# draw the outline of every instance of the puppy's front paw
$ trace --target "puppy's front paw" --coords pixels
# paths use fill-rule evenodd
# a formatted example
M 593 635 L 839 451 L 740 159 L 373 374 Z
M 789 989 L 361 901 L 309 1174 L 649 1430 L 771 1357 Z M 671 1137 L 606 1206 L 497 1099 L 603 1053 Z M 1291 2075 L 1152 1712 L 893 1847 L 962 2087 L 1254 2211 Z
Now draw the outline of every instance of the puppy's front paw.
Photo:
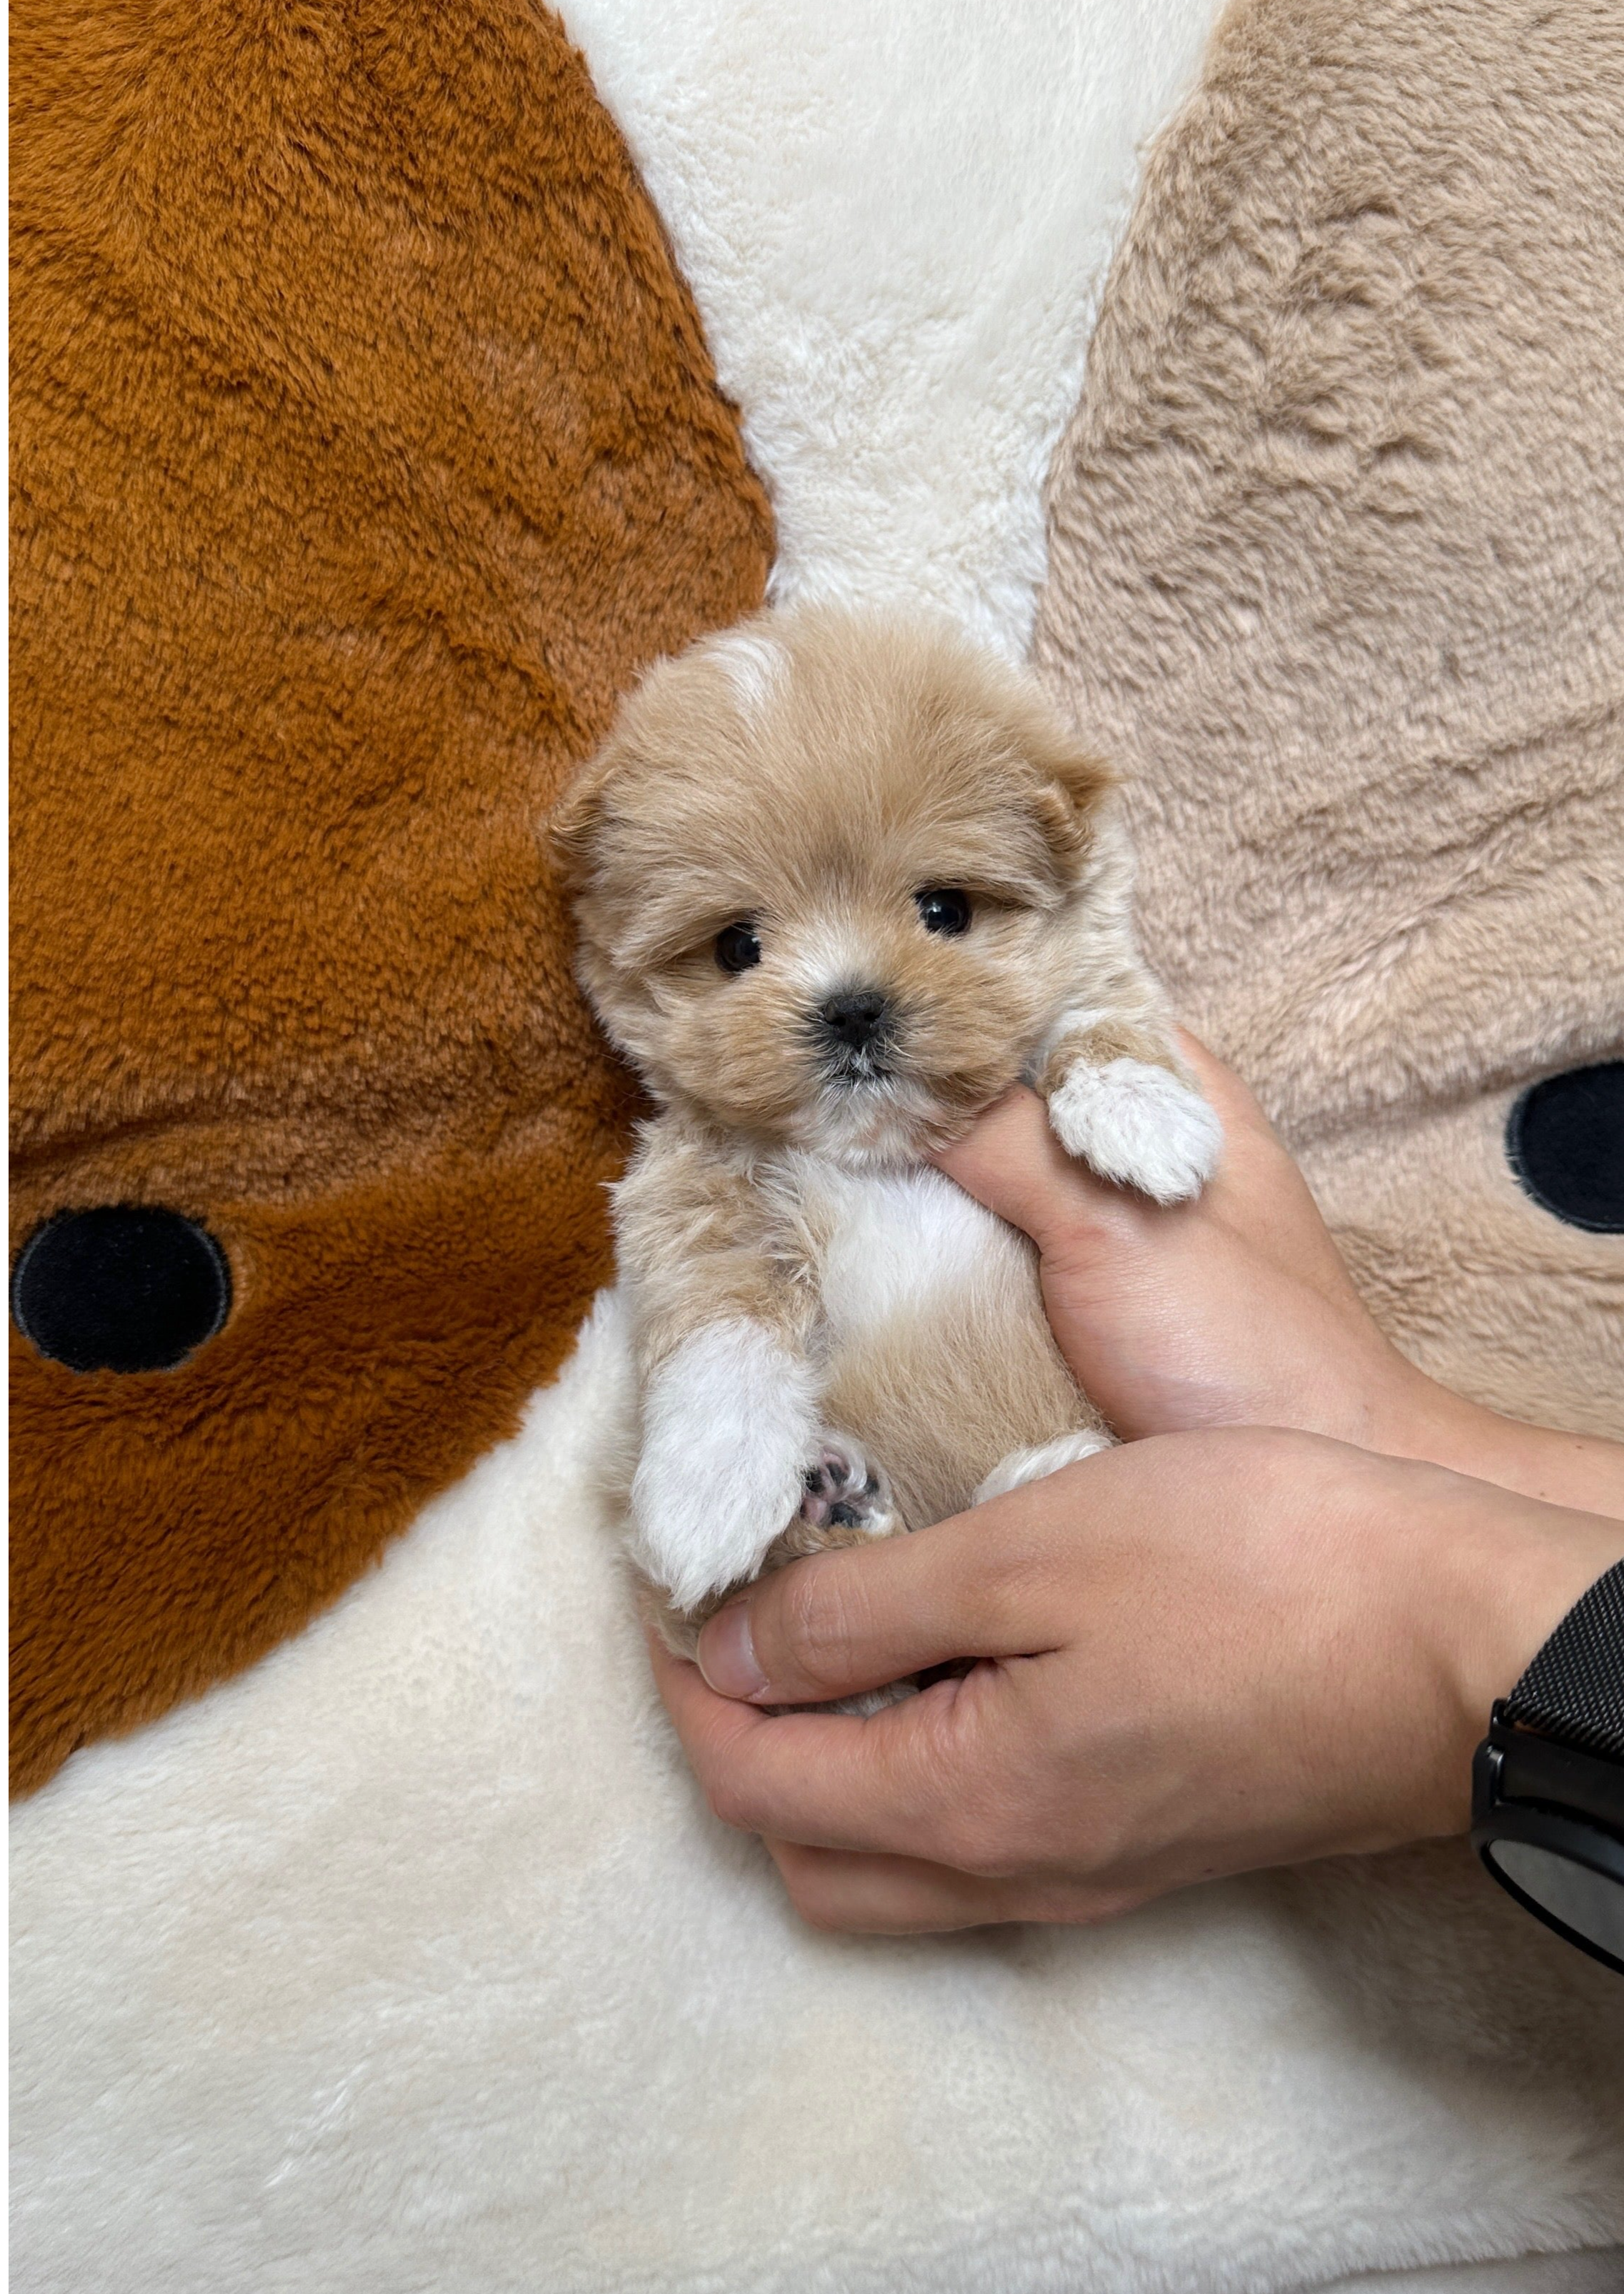
M 1051 1125 L 1066 1149 L 1109 1180 L 1133 1186 L 1165 1205 L 1194 1198 L 1217 1168 L 1224 1141 L 1218 1116 L 1198 1092 L 1164 1067 L 1121 1057 L 1100 1067 L 1076 1063 L 1048 1099 Z
M 808 1460 L 818 1452 L 811 1373 L 767 1329 L 744 1320 L 711 1326 L 687 1341 L 652 1376 L 644 1397 L 643 1442 L 631 1493 L 633 1560 L 681 1612 L 693 1611 L 719 1590 L 755 1575 L 768 1549 L 797 1516 L 805 1497 Z

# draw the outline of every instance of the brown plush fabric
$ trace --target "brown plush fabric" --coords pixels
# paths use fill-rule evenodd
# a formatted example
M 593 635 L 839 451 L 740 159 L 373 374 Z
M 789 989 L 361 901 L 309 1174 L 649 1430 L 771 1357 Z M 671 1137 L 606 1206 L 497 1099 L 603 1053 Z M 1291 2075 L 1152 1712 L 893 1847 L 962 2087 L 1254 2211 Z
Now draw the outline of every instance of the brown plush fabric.
M 237 1302 L 223 1331 L 175 1371 L 76 1376 L 12 1336 L 13 1784 L 37 1785 L 77 1744 L 149 1716 L 258 1655 L 338 1593 L 422 1501 L 515 1426 L 522 1396 L 556 1367 L 609 1259 L 602 1203 L 629 1103 L 570 984 L 565 927 L 535 834 L 542 811 L 642 663 L 759 601 L 770 521 L 656 218 L 561 26 L 523 0 L 28 0 L 14 19 L 13 1248 L 59 1207 L 155 1201 L 207 1222 L 230 1254 Z
M 1502 1148 L 1507 1107 L 1530 1078 L 1616 1054 L 1624 1031 L 1624 20 L 1610 1 L 1249 0 L 1222 20 L 1198 93 L 1157 147 L 1104 301 L 1082 402 L 1054 465 L 1052 569 L 1035 640 L 1037 663 L 1096 743 L 1133 771 L 1146 946 L 1190 1022 L 1254 1080 L 1297 1149 L 1367 1294 L 1405 1350 L 1454 1386 L 1505 1410 L 1582 1429 L 1624 1433 L 1624 1240 L 1565 1226 L 1520 1192 Z

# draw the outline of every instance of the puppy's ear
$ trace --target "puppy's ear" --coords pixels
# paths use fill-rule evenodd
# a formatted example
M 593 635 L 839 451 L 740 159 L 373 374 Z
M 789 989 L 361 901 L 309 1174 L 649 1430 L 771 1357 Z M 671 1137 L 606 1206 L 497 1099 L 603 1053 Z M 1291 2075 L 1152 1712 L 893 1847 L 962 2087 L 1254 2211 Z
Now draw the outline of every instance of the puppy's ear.
M 626 761 L 623 744 L 613 735 L 582 764 L 548 816 L 544 826 L 559 879 L 571 892 L 581 888 L 591 874 L 597 854 L 597 836 L 603 823 L 606 791 Z
M 1037 782 L 1034 806 L 1050 844 L 1064 865 L 1076 866 L 1092 847 L 1097 816 L 1108 793 L 1120 785 L 1120 777 L 1108 764 L 1082 745 L 1059 719 L 1045 710 L 1033 714 L 1022 744 Z

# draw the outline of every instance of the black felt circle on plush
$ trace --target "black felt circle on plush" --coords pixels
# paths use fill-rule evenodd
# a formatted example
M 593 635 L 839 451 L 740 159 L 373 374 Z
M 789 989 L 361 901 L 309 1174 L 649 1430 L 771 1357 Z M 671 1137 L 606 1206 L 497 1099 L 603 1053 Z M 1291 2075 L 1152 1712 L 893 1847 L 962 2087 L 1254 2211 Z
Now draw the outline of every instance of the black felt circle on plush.
M 1506 1152 L 1523 1188 L 1541 1207 L 1566 1223 L 1596 1232 L 1624 1232 L 1624 1061 L 1569 1070 L 1535 1084 L 1516 1101 L 1507 1124 Z
M 107 1369 L 126 1373 L 173 1368 L 220 1329 L 231 1307 L 231 1284 L 225 1254 L 204 1227 L 175 1211 L 157 1207 L 107 1206 L 57 1214 L 35 1230 L 18 1257 L 10 1286 L 12 1318 L 39 1353 L 79 1372 Z

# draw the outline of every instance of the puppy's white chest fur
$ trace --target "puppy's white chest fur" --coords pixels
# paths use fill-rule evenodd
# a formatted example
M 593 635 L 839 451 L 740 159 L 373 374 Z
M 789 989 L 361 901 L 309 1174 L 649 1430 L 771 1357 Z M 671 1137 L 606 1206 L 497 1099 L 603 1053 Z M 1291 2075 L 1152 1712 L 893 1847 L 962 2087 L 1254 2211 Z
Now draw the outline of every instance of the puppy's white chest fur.
M 1191 1198 L 1215 1165 L 1222 1135 L 1176 1057 L 1167 1007 L 1133 940 L 1131 850 L 1114 776 L 1052 709 L 1037 683 L 936 622 L 827 608 L 766 614 L 654 669 L 554 819 L 555 841 L 579 893 L 581 977 L 602 1018 L 662 1104 L 614 1197 L 621 1258 L 632 1298 L 642 1403 L 641 1444 L 629 1492 L 634 1558 L 692 1631 L 698 1609 L 763 1566 L 851 1536 L 917 1528 L 1087 1454 L 1109 1436 L 1067 1370 L 1044 1319 L 1035 1252 L 931 1168 L 863 1170 L 855 1159 L 889 1140 L 900 1154 L 1027 1079 L 1043 1098 L 1060 1144 L 1106 1177 L 1168 1204 Z
M 788 1176 L 798 1192 L 817 1276 L 825 1334 L 832 1352 L 876 1338 L 882 1331 L 922 1317 L 950 1319 L 961 1325 L 978 1320 L 977 1307 L 1001 1292 L 1032 1289 L 1028 1248 L 1002 1222 L 932 1167 L 855 1172 L 809 1156 L 797 1156 Z
M 904 1521 L 915 1528 L 962 1508 L 995 1466 L 1012 1452 L 1099 1423 L 1061 1362 L 1043 1315 L 1035 1254 L 1028 1241 L 934 1169 L 854 1170 L 803 1152 L 785 1155 L 767 1186 L 785 1221 L 784 1238 L 817 1294 L 814 1349 L 824 1424 L 853 1434 L 889 1475 Z

